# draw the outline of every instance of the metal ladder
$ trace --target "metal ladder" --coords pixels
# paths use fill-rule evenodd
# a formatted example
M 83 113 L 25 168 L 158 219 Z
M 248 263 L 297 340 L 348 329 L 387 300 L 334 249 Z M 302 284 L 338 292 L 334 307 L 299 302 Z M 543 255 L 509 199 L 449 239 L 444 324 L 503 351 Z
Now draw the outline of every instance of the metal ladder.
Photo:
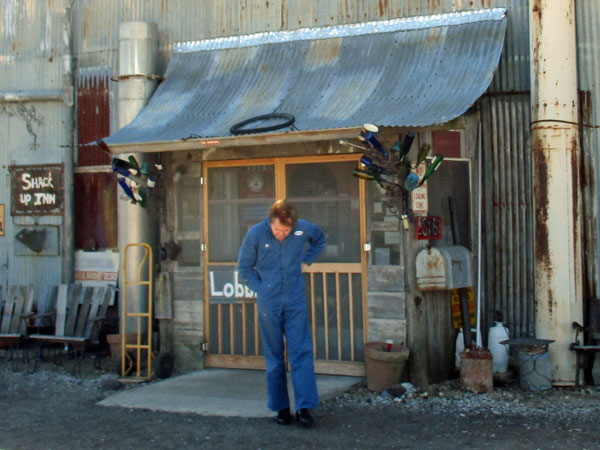
M 152 379 L 152 308 L 153 278 L 152 274 L 153 258 L 151 246 L 145 243 L 132 243 L 126 245 L 123 252 L 123 281 L 122 304 L 121 349 L 121 373 L 122 381 L 146 381 Z M 143 256 L 137 267 L 137 279 L 128 280 L 127 266 L 128 251 L 132 248 L 139 248 L 143 248 Z M 128 286 L 147 287 L 146 309 L 142 307 L 141 288 L 137 288 L 137 308 L 132 312 L 128 312 Z M 135 318 L 137 323 L 136 332 L 136 342 L 132 344 L 126 342 L 128 318 Z M 142 376 L 142 350 L 146 350 L 147 361 L 146 366 L 147 372 L 146 376 Z M 145 343 L 143 343 L 142 320 L 147 319 L 146 336 Z M 135 362 L 131 356 L 128 350 L 135 350 Z M 135 375 L 126 376 L 132 369 L 135 364 Z M 147 279 L 142 278 L 145 267 L 147 267 Z

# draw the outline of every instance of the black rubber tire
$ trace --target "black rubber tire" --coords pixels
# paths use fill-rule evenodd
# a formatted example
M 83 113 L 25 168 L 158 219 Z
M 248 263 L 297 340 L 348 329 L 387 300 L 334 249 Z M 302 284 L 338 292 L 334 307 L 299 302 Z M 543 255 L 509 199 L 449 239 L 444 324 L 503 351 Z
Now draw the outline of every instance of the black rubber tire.
M 233 125 L 230 129 L 231 134 L 235 135 L 239 135 L 257 133 L 272 131 L 292 126 L 295 121 L 295 117 L 289 114 L 281 113 L 275 113 L 273 114 L 268 114 L 256 116 Z M 243 128 L 248 124 L 262 120 L 267 120 L 269 119 L 280 119 L 284 121 L 281 123 L 265 127 L 249 128 Z
M 174 367 L 174 357 L 169 353 L 160 353 L 156 359 L 155 366 L 155 373 L 157 377 L 162 378 L 168 378 L 172 374 Z

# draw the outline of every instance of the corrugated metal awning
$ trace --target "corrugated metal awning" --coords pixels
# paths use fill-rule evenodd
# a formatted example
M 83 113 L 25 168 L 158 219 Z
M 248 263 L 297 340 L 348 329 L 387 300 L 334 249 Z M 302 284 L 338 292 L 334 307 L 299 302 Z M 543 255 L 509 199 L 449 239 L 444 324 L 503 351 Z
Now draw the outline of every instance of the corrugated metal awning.
M 367 121 L 381 126 L 421 127 L 444 123 L 461 115 L 484 93 L 491 81 L 503 47 L 506 24 L 505 8 L 379 21 L 357 24 L 265 33 L 176 44 L 164 78 L 145 109 L 129 124 L 104 140 L 113 152 L 163 151 L 215 145 L 232 141 L 231 126 L 252 117 L 273 113 L 285 113 L 295 116 L 295 131 L 278 131 L 271 135 L 286 134 L 288 141 L 296 136 L 298 141 L 321 130 L 354 130 Z

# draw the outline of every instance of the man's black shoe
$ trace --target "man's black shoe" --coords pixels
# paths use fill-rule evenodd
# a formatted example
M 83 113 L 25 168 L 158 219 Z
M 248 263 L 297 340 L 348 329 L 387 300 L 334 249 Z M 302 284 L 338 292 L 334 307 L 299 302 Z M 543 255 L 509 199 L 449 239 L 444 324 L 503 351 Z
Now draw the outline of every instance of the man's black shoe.
M 313 418 L 309 412 L 307 408 L 303 408 L 298 411 L 296 411 L 296 419 L 299 425 L 300 425 L 304 427 L 310 427 L 314 425 L 315 423 Z
M 282 410 L 278 411 L 276 420 L 278 424 L 283 425 L 289 425 L 291 422 L 292 418 L 291 416 L 289 407 Z

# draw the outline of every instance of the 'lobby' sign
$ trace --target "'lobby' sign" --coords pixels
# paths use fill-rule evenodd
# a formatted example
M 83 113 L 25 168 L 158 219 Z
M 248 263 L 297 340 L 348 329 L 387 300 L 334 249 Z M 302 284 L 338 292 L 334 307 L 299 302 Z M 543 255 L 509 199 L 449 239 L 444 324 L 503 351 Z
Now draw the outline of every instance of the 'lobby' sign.
M 209 303 L 234 303 L 256 299 L 256 293 L 246 286 L 240 278 L 236 266 L 224 266 L 210 265 L 208 270 L 209 298 Z
M 47 165 L 10 166 L 11 180 L 11 216 L 30 215 L 58 215 L 62 214 L 63 208 L 63 197 L 64 193 L 63 184 L 63 164 Z

